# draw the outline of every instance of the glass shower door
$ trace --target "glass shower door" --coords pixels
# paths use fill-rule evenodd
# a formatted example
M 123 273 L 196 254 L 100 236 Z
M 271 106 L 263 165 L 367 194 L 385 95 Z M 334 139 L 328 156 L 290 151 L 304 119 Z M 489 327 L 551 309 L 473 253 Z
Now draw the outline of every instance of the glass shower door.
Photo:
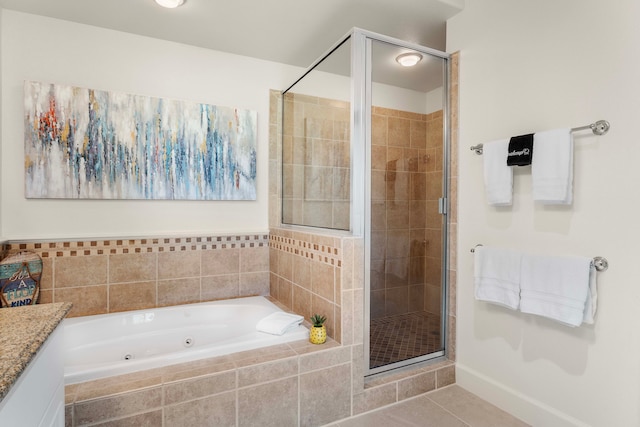
M 382 41 L 372 40 L 370 52 L 371 76 L 370 90 L 371 96 L 370 159 L 371 189 L 370 205 L 371 221 L 367 225 L 370 238 L 369 323 L 369 374 L 444 355 L 444 313 L 446 218 L 444 211 L 446 183 L 444 115 L 446 104 L 445 59 Z M 414 66 L 405 66 L 400 63 L 413 54 L 418 61 Z

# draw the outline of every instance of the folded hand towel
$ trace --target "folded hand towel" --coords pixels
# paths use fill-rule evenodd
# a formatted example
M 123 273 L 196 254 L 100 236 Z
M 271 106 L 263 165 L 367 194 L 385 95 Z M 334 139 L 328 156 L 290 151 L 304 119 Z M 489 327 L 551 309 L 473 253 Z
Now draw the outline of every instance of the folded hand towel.
M 524 166 L 531 165 L 532 161 L 533 145 L 533 138 L 534 134 L 527 134 L 514 137 L 511 138 L 509 142 L 508 149 L 507 166 Z
M 504 139 L 483 144 L 484 177 L 487 200 L 490 205 L 512 205 L 513 180 L 513 174 L 511 168 L 507 166 L 508 140 Z
M 534 138 L 535 151 L 532 162 L 532 188 L 534 200 L 547 204 L 571 204 L 573 188 L 573 142 L 570 129 L 558 129 L 549 131 L 535 133 Z
M 595 311 L 595 270 L 592 264 L 592 259 L 579 257 L 559 257 L 528 255 L 524 255 L 522 261 L 520 310 L 524 313 L 529 313 L 539 315 L 553 319 L 571 326 L 579 326 L 583 321 L 592 322 Z M 590 307 L 586 307 L 589 299 Z
M 504 249 L 481 246 L 475 247 L 474 268 L 475 298 L 478 300 L 490 302 L 504 306 L 516 310 L 519 304 L 521 259 L 522 255 L 518 252 Z
M 257 331 L 268 333 L 274 335 L 283 335 L 288 330 L 301 324 L 304 318 L 298 315 L 282 312 L 276 312 L 267 316 L 259 321 L 256 326 Z

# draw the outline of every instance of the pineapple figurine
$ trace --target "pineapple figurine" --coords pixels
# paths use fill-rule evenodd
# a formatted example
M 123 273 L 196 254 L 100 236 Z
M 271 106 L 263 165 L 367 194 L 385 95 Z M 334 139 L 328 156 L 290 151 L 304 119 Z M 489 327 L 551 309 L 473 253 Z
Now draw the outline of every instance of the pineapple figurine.
M 318 314 L 314 314 L 310 319 L 313 325 L 310 331 L 309 339 L 311 343 L 316 344 L 322 344 L 326 342 L 327 335 L 326 326 L 323 324 L 326 320 L 326 316 L 322 316 Z

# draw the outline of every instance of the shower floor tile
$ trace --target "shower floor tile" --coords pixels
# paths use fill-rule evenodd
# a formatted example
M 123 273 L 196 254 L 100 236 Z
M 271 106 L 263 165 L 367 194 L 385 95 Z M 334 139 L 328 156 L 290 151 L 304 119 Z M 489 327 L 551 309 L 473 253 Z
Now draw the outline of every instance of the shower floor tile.
M 419 356 L 434 352 L 442 349 L 440 316 L 424 312 L 415 312 L 406 314 L 370 320 L 370 367 L 373 368 Z

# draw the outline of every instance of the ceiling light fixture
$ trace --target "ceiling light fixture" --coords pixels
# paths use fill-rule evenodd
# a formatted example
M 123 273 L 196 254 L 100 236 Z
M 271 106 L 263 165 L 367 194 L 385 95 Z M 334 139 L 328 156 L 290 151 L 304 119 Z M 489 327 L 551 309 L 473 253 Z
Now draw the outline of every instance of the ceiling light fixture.
M 167 8 L 175 8 L 181 6 L 184 2 L 186 0 L 155 0 L 156 3 L 161 6 Z
M 405 53 L 396 57 L 396 61 L 401 65 L 405 67 L 410 67 L 414 66 L 421 61 L 423 57 L 421 54 L 417 53 Z

